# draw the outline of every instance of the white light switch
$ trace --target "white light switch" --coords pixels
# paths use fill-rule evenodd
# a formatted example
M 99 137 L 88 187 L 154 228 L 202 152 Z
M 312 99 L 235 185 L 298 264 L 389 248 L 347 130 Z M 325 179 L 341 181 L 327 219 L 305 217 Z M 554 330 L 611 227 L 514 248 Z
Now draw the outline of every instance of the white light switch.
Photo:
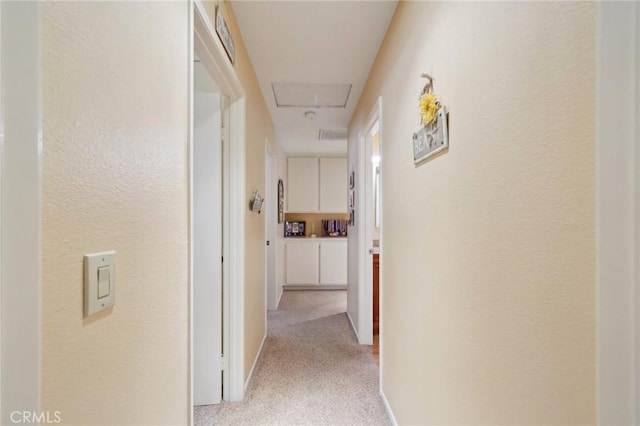
M 114 305 L 115 301 L 115 280 L 116 276 L 115 269 L 115 251 L 110 251 L 86 255 L 84 257 L 84 316 L 86 317 L 110 307 Z
M 109 296 L 110 286 L 110 266 L 106 266 L 98 268 L 98 298 L 101 299 L 105 297 Z

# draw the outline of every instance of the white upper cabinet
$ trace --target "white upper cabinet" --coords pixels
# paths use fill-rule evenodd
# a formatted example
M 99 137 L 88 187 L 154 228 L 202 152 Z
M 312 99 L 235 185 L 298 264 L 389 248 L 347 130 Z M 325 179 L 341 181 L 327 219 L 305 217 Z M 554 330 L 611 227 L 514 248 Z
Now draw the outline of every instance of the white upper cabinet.
M 303 213 L 310 212 L 343 213 L 347 212 L 347 158 L 289 157 L 287 164 L 288 170 L 287 211 Z
M 320 158 L 320 212 L 330 212 L 341 213 L 347 211 L 347 160 L 344 158 Z
M 287 211 L 292 212 L 319 212 L 319 167 L 318 158 L 300 157 L 289 157 L 287 163 L 288 171 L 287 186 L 288 184 L 287 197 Z

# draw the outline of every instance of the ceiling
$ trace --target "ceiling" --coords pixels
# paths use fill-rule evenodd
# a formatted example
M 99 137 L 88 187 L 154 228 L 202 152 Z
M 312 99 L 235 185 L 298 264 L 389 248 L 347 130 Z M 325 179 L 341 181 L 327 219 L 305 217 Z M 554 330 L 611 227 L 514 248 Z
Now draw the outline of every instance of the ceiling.
M 236 1 L 231 3 L 265 100 L 274 122 L 278 139 L 287 154 L 314 154 L 346 153 L 346 139 L 334 140 L 318 140 L 320 129 L 345 129 L 348 125 L 396 6 L 396 1 Z M 304 117 L 307 110 L 316 112 L 313 120 Z M 275 103 L 274 86 L 279 99 L 280 107 Z M 346 96 L 346 105 L 340 95 Z M 332 107 L 319 107 L 324 104 Z

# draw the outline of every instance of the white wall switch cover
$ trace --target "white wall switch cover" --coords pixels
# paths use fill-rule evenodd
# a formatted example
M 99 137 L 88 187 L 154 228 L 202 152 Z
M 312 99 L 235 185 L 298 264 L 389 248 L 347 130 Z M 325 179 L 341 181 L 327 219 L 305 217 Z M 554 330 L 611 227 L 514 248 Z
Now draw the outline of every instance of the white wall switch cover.
M 115 268 L 115 251 L 109 251 L 107 252 L 95 253 L 84 256 L 84 317 L 87 317 L 102 310 L 109 308 L 115 304 L 116 273 Z

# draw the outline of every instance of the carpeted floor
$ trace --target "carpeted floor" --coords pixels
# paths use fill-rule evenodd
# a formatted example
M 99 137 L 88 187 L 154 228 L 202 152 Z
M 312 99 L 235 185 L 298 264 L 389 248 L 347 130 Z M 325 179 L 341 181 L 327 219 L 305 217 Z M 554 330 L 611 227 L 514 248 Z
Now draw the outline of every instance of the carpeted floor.
M 369 347 L 358 345 L 346 314 L 346 291 L 285 291 L 278 311 L 268 312 L 268 337 L 244 402 L 195 407 L 194 422 L 196 426 L 222 425 L 390 425 L 379 392 L 378 366 L 374 360 Z

